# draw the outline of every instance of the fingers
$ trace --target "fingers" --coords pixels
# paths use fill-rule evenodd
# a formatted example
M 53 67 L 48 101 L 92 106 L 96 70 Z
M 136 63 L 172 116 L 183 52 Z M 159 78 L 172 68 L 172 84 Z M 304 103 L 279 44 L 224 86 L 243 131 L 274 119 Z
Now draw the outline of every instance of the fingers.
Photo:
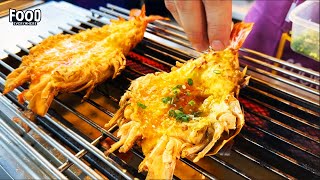
M 174 0 L 165 0 L 165 5 L 166 7 L 170 12 L 179 25 L 182 26 L 182 25 L 180 21 L 179 15 L 176 6 L 175 8 L 175 4 Z
M 215 1 L 209 0 L 203 0 L 204 7 L 205 7 L 207 27 L 207 31 L 209 39 L 210 44 L 214 50 L 222 50 L 227 46 L 229 45 L 229 40 L 231 31 L 232 21 L 232 1 L 229 0 L 225 1 L 213 0 Z
M 229 45 L 229 41 L 232 23 L 232 1 L 214 0 L 196 0 L 192 1 L 172 0 L 165 0 L 166 6 L 176 20 L 184 29 L 188 37 L 194 48 L 200 51 L 207 49 L 209 45 L 215 50 L 222 50 Z
M 198 0 L 194 1 L 183 1 L 179 0 L 173 1 L 166 0 L 166 6 L 178 22 L 184 29 L 189 40 L 194 48 L 200 51 L 205 50 L 209 47 L 209 43 L 207 33 L 206 20 L 205 16 L 205 12 L 202 1 Z

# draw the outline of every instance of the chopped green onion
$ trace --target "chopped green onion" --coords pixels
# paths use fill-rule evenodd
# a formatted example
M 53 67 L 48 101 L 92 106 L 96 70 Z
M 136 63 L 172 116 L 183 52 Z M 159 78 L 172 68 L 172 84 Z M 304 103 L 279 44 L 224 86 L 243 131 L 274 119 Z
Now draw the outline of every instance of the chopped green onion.
M 192 100 L 188 102 L 188 105 L 193 106 L 195 105 L 195 101 L 193 100 Z
M 174 111 L 176 115 L 180 114 L 184 114 L 183 113 L 181 109 L 180 110 L 176 110 Z
M 143 109 L 146 109 L 147 107 L 147 106 L 139 102 L 136 104 Z
M 213 73 L 217 74 L 221 74 L 221 71 L 219 70 L 213 70 Z
M 181 91 L 178 89 L 173 89 L 173 93 L 176 95 L 180 93 Z
M 166 104 L 171 103 L 172 99 L 172 97 L 164 97 L 166 98 L 162 98 L 162 102 Z
M 192 94 L 188 91 L 186 92 L 187 96 L 190 96 Z
M 169 112 L 169 116 L 171 117 L 175 117 L 175 111 L 171 109 Z
M 169 111 L 169 115 L 170 117 L 174 117 L 176 120 L 184 122 L 188 122 L 190 120 L 190 116 L 186 114 L 183 113 L 182 109 L 180 110 L 171 110 Z
M 188 115 L 183 116 L 181 119 L 183 122 L 188 122 L 190 118 Z
M 178 85 L 174 87 L 173 90 L 177 89 L 181 89 L 182 87 L 182 85 Z
M 190 86 L 194 85 L 193 84 L 193 80 L 190 78 L 188 78 L 187 81 Z

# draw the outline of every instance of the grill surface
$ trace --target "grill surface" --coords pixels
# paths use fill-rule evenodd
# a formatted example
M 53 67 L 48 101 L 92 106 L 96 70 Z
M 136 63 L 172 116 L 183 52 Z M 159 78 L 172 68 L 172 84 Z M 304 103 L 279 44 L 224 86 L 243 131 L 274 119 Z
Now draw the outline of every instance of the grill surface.
M 16 144 L 15 148 L 20 149 L 30 157 L 31 161 L 39 167 L 33 175 L 30 170 L 30 176 L 81 179 L 89 178 L 94 179 L 108 178 L 113 179 L 131 179 L 135 178 L 144 179 L 146 174 L 137 172 L 137 166 L 143 160 L 143 155 L 137 146 L 125 154 L 114 153 L 106 157 L 103 153 L 106 143 L 111 143 L 118 140 L 115 134 L 117 126 L 107 130 L 102 127 L 113 115 L 118 107 L 118 101 L 133 79 L 149 73 L 160 71 L 169 71 L 176 61 L 183 62 L 200 54 L 189 48 L 190 44 L 180 28 L 168 22 L 158 21 L 149 25 L 144 39 L 127 57 L 127 67 L 121 75 L 98 86 L 90 97 L 81 104 L 82 93 L 64 94 L 57 96 L 45 117 L 37 117 L 35 122 L 29 120 L 25 115 L 26 104 L 21 105 L 17 102 L 16 95 L 22 91 L 27 85 L 18 88 L 6 96 L 0 95 L 0 132 L 5 132 L 7 137 L 0 136 L 3 142 L 7 140 Z M 242 90 L 240 94 L 240 101 L 245 111 L 246 124 L 241 132 L 234 140 L 230 155 L 220 155 L 204 157 L 197 165 L 188 159 L 181 159 L 177 164 L 174 179 L 261 179 L 267 177 L 271 179 L 293 179 L 297 178 L 312 179 L 318 179 L 320 175 L 319 162 L 319 81 L 309 78 L 310 74 L 319 79 L 319 73 L 246 49 L 242 49 L 240 57 L 241 66 L 249 65 L 249 73 L 252 77 L 249 86 Z M 82 24 L 78 25 L 68 24 L 73 28 L 69 29 L 58 27 L 65 33 L 73 34 L 88 28 L 100 26 L 119 16 L 127 19 L 129 11 L 109 4 L 97 10 L 91 10 L 92 14 L 89 21 L 77 20 Z M 21 50 L 18 54 L 14 54 L 4 49 L 8 56 L 0 61 L 0 92 L 3 92 L 5 77 L 21 63 L 21 56 L 28 54 L 28 48 L 18 45 Z M 288 78 L 280 74 L 289 75 L 314 85 L 309 87 Z M 284 66 L 304 71 L 303 76 L 293 71 L 288 71 Z M 28 133 L 22 128 L 26 123 L 32 130 Z M 14 122 L 15 117 L 21 119 L 23 125 Z M 35 46 L 36 42 L 28 41 Z M 283 66 L 274 65 L 275 62 Z

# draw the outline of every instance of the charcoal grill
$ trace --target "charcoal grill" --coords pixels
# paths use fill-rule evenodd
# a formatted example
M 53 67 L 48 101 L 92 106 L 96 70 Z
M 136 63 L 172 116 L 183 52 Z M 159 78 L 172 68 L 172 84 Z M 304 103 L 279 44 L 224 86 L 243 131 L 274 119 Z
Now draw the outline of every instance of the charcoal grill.
M 145 179 L 146 173 L 137 173 L 137 167 L 144 157 L 139 147 L 132 148 L 127 154 L 121 154 L 116 152 L 106 157 L 103 152 L 107 144 L 119 140 L 115 135 L 117 126 L 104 130 L 103 125 L 111 118 L 118 107 L 119 98 L 129 86 L 131 81 L 148 73 L 160 71 L 169 71 L 176 61 L 181 62 L 197 57 L 199 53 L 190 48 L 190 44 L 181 28 L 170 22 L 157 21 L 148 25 L 144 40 L 127 56 L 127 66 L 121 75 L 98 86 L 90 98 L 81 103 L 83 93 L 63 94 L 56 97 L 45 117 L 36 117 L 36 121 L 31 121 L 24 112 L 27 104 L 19 104 L 15 96 L 25 89 L 26 85 L 19 87 L 7 95 L 0 95 L 0 146 L 8 154 L 0 154 L 0 171 L 6 173 L 4 177 L 11 178 L 23 177 L 28 178 L 91 179 Z M 240 56 L 240 63 L 242 67 L 248 65 L 248 74 L 252 76 L 249 86 L 241 90 L 239 98 L 245 112 L 246 123 L 242 131 L 235 139 L 229 155 L 218 155 L 205 157 L 198 163 L 194 163 L 189 159 L 181 159 L 177 164 L 174 179 L 303 179 L 319 179 L 320 174 L 319 161 L 320 150 L 319 143 L 319 73 L 248 49 L 241 49 Z M 110 4 L 96 10 L 92 9 L 87 21 L 76 19 L 80 25 L 69 24 L 70 28 L 59 27 L 64 33 L 74 34 L 81 30 L 101 26 L 118 17 L 128 18 L 129 11 Z M 29 48 L 18 44 L 21 52 L 15 53 L 5 50 L 8 56 L 0 61 L 0 92 L 3 91 L 6 76 L 21 63 L 21 57 L 29 52 Z M 30 132 L 25 131 L 25 125 L 30 127 Z M 312 84 L 307 86 L 298 80 Z M 291 80 L 288 76 L 295 77 L 295 81 Z M 21 123 L 16 123 L 15 119 L 20 119 Z M 30 40 L 31 45 L 38 44 Z M 297 69 L 304 73 L 296 73 Z M 295 70 L 290 71 L 288 67 Z M 55 33 L 49 30 L 51 34 Z

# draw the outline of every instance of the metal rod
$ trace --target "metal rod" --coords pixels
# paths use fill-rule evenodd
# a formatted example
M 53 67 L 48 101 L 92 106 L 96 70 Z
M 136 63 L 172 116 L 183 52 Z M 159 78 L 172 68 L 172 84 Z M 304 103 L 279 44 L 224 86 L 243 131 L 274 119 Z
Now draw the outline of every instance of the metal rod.
M 169 56 L 171 58 L 176 59 L 174 60 L 184 63 L 188 61 L 185 60 L 180 58 L 165 52 L 157 49 L 153 47 L 146 45 L 146 47 L 154 51 L 164 55 L 167 56 Z
M 250 122 L 246 122 L 246 124 L 252 128 L 253 128 L 262 132 L 278 140 L 279 140 L 284 143 L 302 151 L 305 153 L 309 154 L 315 157 L 316 158 L 320 158 L 320 156 L 316 154 L 312 153 L 308 147 L 303 147 L 300 145 L 295 143 L 290 140 L 279 135 L 268 130 L 263 129 L 258 126 L 255 125 Z
M 244 110 L 253 114 L 260 117 L 265 119 L 266 120 L 267 120 L 273 124 L 274 124 L 285 129 L 290 131 L 294 133 L 304 137 L 312 141 L 317 142 L 317 140 L 312 137 L 311 138 L 308 134 L 297 129 L 287 125 L 285 123 L 279 122 L 279 121 L 269 117 L 265 116 L 263 116 L 260 114 L 251 110 L 250 108 L 245 108 L 244 106 Z
M 101 111 L 111 117 L 115 116 L 113 115 L 115 114 L 110 111 L 106 109 L 90 99 L 84 99 L 84 101 L 88 103 Z M 83 95 L 79 93 L 73 93 L 79 97 L 83 97 Z M 110 131 L 109 129 L 108 131 Z
M 313 101 L 312 99 L 308 98 L 307 97 L 303 98 L 299 95 L 294 92 L 290 91 L 289 91 L 286 89 L 282 87 L 277 85 L 278 84 L 271 84 L 270 82 L 259 79 L 253 76 L 251 76 L 250 80 L 258 83 L 261 84 L 265 85 L 268 88 L 275 90 L 284 94 L 288 94 L 286 95 L 291 96 L 298 99 L 312 104 L 316 106 L 319 106 L 319 102 L 317 101 Z
M 315 76 L 318 77 L 320 76 L 318 71 L 317 73 L 316 71 L 293 64 L 280 59 L 275 58 L 259 52 L 249 49 L 245 48 L 241 48 L 240 51 L 251 53 L 255 55 L 257 55 L 261 57 L 265 58 L 274 62 L 277 63 L 293 68 L 307 73 Z
M 59 29 L 66 32 L 70 34 L 76 34 L 76 32 L 66 29 L 62 27 L 58 26 L 58 30 Z
M 295 73 L 293 72 L 271 64 L 264 62 L 261 61 L 251 57 L 243 55 L 238 56 L 244 59 L 257 64 L 264 66 L 268 68 L 270 68 L 274 70 L 291 76 L 302 80 L 310 83 L 318 85 L 319 83 L 319 81 L 317 81 L 314 79 L 304 76 L 302 76 L 297 73 Z
M 16 54 L 12 53 L 9 51 L 5 49 L 3 51 L 16 59 L 20 61 L 21 61 L 21 57 L 17 56 Z
M 177 33 L 171 30 L 162 28 L 154 25 L 152 24 L 148 24 L 147 27 L 153 30 L 155 29 L 168 34 L 172 36 L 174 36 L 184 40 L 188 41 L 188 38 L 184 35 L 180 34 L 182 33 Z M 127 19 L 130 17 L 127 15 L 122 14 L 117 12 L 110 9 L 104 8 L 105 7 L 100 7 L 99 10 L 112 15 L 115 17 L 121 17 Z M 162 25 L 167 24 L 168 26 L 168 23 L 163 23 L 165 22 L 161 21 L 158 20 L 157 22 Z M 155 31 L 153 32 L 158 32 L 156 31 Z M 171 27 L 173 27 L 172 25 Z
M 11 72 L 15 69 L 13 68 L 4 62 L 5 61 L 0 60 L 0 65 L 1 65 L 7 69 Z
M 180 27 L 164 21 L 156 20 L 155 23 L 159 23 L 160 24 L 168 27 L 179 31 L 184 32 L 183 28 Z M 108 3 L 107 6 L 107 7 L 118 11 L 125 14 L 129 15 L 130 11 L 126 9 L 113 5 Z
M 86 30 L 86 29 L 80 26 L 69 23 L 66 24 L 70 26 L 71 26 L 80 30 Z
M 286 78 L 282 77 L 278 75 L 273 74 L 265 70 L 260 69 L 255 67 L 249 66 L 248 69 L 271 78 L 283 82 L 287 84 L 298 88 L 316 95 L 320 95 L 320 92 L 318 90 L 314 89 L 311 88 L 305 85 L 297 83 L 296 82 Z M 243 66 L 243 63 L 242 64 Z
M 262 94 L 279 102 L 283 103 L 287 105 L 295 108 L 308 113 L 316 116 L 319 116 L 319 113 L 313 111 L 307 108 L 303 107 L 299 105 L 284 99 L 278 97 L 270 93 L 265 92 L 261 90 L 251 86 L 250 86 L 246 87 L 246 88 L 256 92 L 260 94 Z
M 92 20 L 96 21 L 104 25 L 106 24 L 108 24 L 100 19 L 96 18 L 92 16 L 87 15 L 86 17 L 91 19 Z M 101 27 L 101 25 L 98 26 Z
M 25 48 L 22 46 L 18 44 L 16 46 L 27 53 L 29 53 L 29 50 L 26 48 Z
M 19 118 L 25 123 L 41 137 L 51 145 L 63 154 L 71 161 L 76 165 L 84 172 L 89 176 L 94 179 L 102 179 L 102 177 L 93 170 L 87 166 L 84 162 L 81 161 L 77 158 L 70 152 L 57 142 L 48 135 L 45 132 L 32 122 L 23 116 L 20 111 L 17 110 L 11 102 L 3 98 L 5 97 L 4 96 L 0 96 L 1 101 L 6 102 L 4 104 L 7 108 L 13 110 L 11 111 L 16 112 L 17 117 Z
M 296 160 L 292 158 L 287 155 L 280 152 L 272 148 L 265 145 L 262 145 L 255 141 L 256 140 L 251 139 L 245 135 L 241 134 L 238 134 L 238 136 L 242 138 L 246 141 L 267 151 L 278 157 L 287 161 L 297 166 L 310 172 L 318 175 L 319 176 L 320 176 L 320 172 L 317 172 L 315 169 L 304 163 L 299 162 Z
M 119 17 L 123 18 L 127 20 L 129 17 L 125 15 L 111 10 L 100 6 L 99 9 L 99 10 L 103 12 L 111 15 L 115 17 L 115 18 Z
M 32 159 L 36 161 L 38 165 L 40 165 L 47 169 L 51 174 L 51 176 L 54 176 L 55 178 L 62 179 L 67 179 L 67 177 L 66 177 L 60 172 L 50 163 L 33 148 L 27 143 L 23 140 L 21 136 L 20 136 L 15 132 L 5 123 L 0 118 L 0 126 L 4 127 L 2 128 L 6 133 L 6 135 L 13 137 L 14 140 L 15 138 L 16 143 L 27 152 L 28 152 L 28 156 L 32 157 Z M 1 103 L 2 103 L 9 101 L 5 99 L 5 97 L 0 95 Z
M 225 167 L 230 170 L 237 174 L 246 179 L 252 179 L 254 178 L 250 177 L 243 172 L 238 169 L 230 164 L 222 160 L 216 156 L 208 156 L 212 159 Z
M 116 17 L 110 15 L 102 12 L 94 9 L 90 9 L 91 12 L 100 16 L 106 17 L 108 19 L 115 19 Z
M 96 25 L 89 22 L 84 21 L 77 19 L 75 20 L 77 21 L 88 26 L 93 27 L 100 27 Z
M 260 101 L 256 99 L 246 95 L 240 95 L 247 98 L 245 99 L 248 99 L 252 101 L 258 103 L 256 104 L 262 105 L 262 106 L 274 111 L 277 112 L 277 113 L 290 118 L 291 119 L 308 126 L 314 128 L 318 130 L 320 129 L 320 126 L 316 124 L 310 122 L 306 120 L 293 115 L 289 113 L 274 107 L 270 105 Z
M 62 172 L 66 170 L 71 166 L 74 164 L 72 162 L 67 160 L 67 161 L 60 166 L 59 165 L 58 170 Z M 75 156 L 80 159 L 88 152 L 86 149 L 82 149 L 82 150 L 78 152 Z M 90 143 L 90 144 L 94 146 L 101 140 L 103 136 L 99 136 L 99 137 Z
M 268 164 L 263 162 L 257 158 L 254 157 L 245 152 L 238 149 L 237 147 L 233 146 L 233 151 L 249 160 L 269 170 L 270 170 L 275 173 L 287 179 L 297 179 L 292 176 Z

